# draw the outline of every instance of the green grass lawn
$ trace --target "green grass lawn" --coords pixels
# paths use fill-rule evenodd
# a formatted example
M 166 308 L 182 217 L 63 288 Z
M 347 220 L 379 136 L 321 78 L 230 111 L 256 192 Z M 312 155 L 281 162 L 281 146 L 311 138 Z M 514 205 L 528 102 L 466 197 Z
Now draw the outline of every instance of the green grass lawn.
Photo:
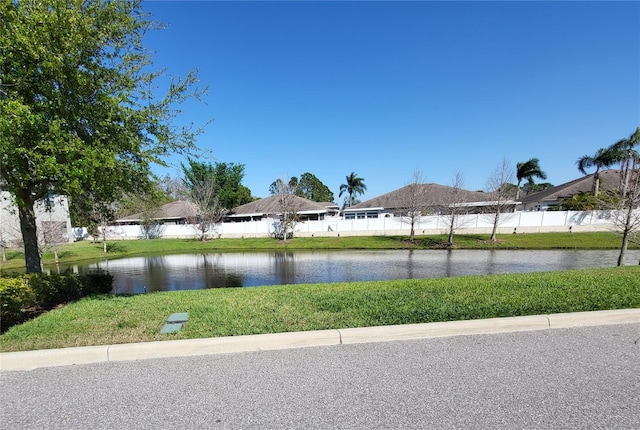
M 356 236 L 334 237 L 296 238 L 284 241 L 268 238 L 218 239 L 202 242 L 191 239 L 166 239 L 111 241 L 107 242 L 107 253 L 103 253 L 103 244 L 83 241 L 63 246 L 58 251 L 60 265 L 66 265 L 76 263 L 143 255 L 202 252 L 220 252 L 276 250 L 345 249 L 439 249 L 444 247 L 447 239 L 446 234 L 436 236 L 417 236 L 415 243 L 409 243 L 406 236 Z M 498 242 L 489 242 L 489 235 L 456 235 L 454 249 L 616 249 L 620 247 L 621 240 L 619 235 L 609 232 L 595 232 L 593 233 L 551 233 L 498 235 Z M 4 272 L 24 270 L 24 256 L 22 252 L 8 251 L 8 261 L 0 263 L 0 273 Z M 44 265 L 54 265 L 53 252 L 48 252 L 43 255 Z M 631 249 L 638 248 L 634 245 L 630 245 Z
M 9 351 L 190 338 L 413 323 L 552 313 L 640 307 L 640 266 L 559 272 L 347 283 L 297 285 L 171 292 L 129 296 L 103 296 L 86 298 L 57 309 L 11 329 L 0 336 L 0 351 Z M 67 245 L 58 250 L 62 265 L 132 256 L 176 253 L 328 249 L 439 249 L 444 247 L 447 236 L 418 236 L 413 244 L 401 236 L 342 237 L 294 238 L 285 242 L 267 238 L 253 239 L 220 239 L 203 242 L 181 239 L 110 241 L 106 255 L 101 243 L 81 242 Z M 489 242 L 489 235 L 456 235 L 454 249 L 618 249 L 621 238 L 612 232 L 593 233 L 554 233 L 498 235 L 498 242 Z M 178 334 L 160 335 L 159 331 L 168 315 L 175 312 L 190 312 L 190 321 Z M 5 273 L 24 270 L 23 254 L 14 250 L 0 268 Z M 47 252 L 43 259 L 46 264 L 53 264 L 53 255 Z
M 627 267 L 539 273 L 346 283 L 295 285 L 154 293 L 134 296 L 106 296 L 90 297 L 57 309 L 9 330 L 0 337 L 0 351 L 13 351 L 174 339 L 182 339 L 353 327 L 432 322 L 497 317 L 640 307 L 640 265 Z M 190 320 L 181 331 L 175 334 L 161 335 L 159 331 L 169 315 L 176 312 L 189 312 Z

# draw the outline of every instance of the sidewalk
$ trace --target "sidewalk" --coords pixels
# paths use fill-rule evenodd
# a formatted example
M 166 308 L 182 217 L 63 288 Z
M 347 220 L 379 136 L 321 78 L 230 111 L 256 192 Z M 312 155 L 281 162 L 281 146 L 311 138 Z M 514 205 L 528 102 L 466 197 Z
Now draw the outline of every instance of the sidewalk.
M 640 309 L 628 309 L 529 316 L 388 326 L 337 329 L 317 331 L 297 332 L 183 340 L 136 343 L 16 352 L 0 353 L 0 371 L 32 370 L 36 368 L 117 361 L 124 361 L 202 355 L 272 350 L 320 346 L 331 346 L 363 343 L 408 340 L 454 336 L 568 328 L 600 325 L 640 323 Z

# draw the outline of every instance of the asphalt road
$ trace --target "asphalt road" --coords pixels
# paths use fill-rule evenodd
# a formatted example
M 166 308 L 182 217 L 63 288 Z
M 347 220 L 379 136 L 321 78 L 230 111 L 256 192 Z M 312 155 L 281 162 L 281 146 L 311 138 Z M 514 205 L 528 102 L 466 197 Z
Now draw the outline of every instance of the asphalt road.
M 361 344 L 123 362 L 113 362 L 1 372 L 1 429 L 388 429 L 640 429 L 640 323 L 591 327 Z

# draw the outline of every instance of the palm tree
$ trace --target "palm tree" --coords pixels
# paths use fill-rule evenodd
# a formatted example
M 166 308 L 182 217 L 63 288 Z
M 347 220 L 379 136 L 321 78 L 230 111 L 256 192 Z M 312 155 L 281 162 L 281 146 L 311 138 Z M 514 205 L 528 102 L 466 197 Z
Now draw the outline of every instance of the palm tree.
M 352 206 L 354 198 L 359 194 L 364 194 L 367 188 L 364 183 L 364 179 L 359 177 L 353 172 L 350 175 L 346 176 L 346 184 L 342 184 L 340 187 L 340 191 L 339 196 L 340 198 L 346 192 L 349 196 L 348 207 Z
M 599 176 L 600 170 L 604 167 L 608 167 L 616 163 L 614 153 L 611 147 L 607 148 L 601 148 L 597 150 L 594 156 L 590 156 L 586 155 L 579 158 L 576 162 L 578 169 L 582 174 L 587 175 L 586 169 L 595 166 L 596 170 L 594 173 L 594 196 L 597 197 L 599 190 Z
M 520 192 L 520 185 L 523 179 L 526 179 L 529 184 L 532 185 L 534 184 L 533 178 L 536 177 L 543 180 L 547 178 L 546 173 L 542 171 L 539 165 L 539 158 L 532 158 L 525 162 L 517 162 L 517 170 L 516 174 L 517 178 L 517 183 L 516 200 L 520 199 L 519 198 Z
M 615 143 L 609 147 L 612 159 L 614 163 L 620 163 L 622 177 L 621 200 L 621 207 L 617 209 L 624 209 L 622 214 L 616 215 L 616 229 L 622 233 L 622 242 L 618 258 L 617 265 L 623 266 L 629 241 L 637 232 L 640 225 L 637 218 L 633 216 L 634 207 L 637 207 L 640 200 L 640 184 L 639 177 L 640 155 L 634 147 L 640 144 L 640 126 L 631 135 L 628 139 L 623 139 Z
M 624 175 L 623 181 L 622 196 L 626 195 L 629 179 L 629 173 L 634 170 L 640 161 L 640 155 L 634 147 L 640 144 L 640 127 L 638 127 L 632 135 L 627 139 L 622 139 L 608 147 L 612 163 L 620 163 L 621 169 Z

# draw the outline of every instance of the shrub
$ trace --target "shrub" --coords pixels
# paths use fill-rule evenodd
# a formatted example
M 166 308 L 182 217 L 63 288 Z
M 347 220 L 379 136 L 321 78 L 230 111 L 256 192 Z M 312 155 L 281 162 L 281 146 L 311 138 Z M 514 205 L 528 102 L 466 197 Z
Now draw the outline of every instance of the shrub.
M 44 307 L 51 307 L 61 303 L 77 300 L 81 297 L 82 286 L 78 275 L 70 274 L 55 274 L 49 275 L 41 273 L 25 274 L 27 281 L 35 293 L 38 304 Z
M 97 294 L 107 294 L 111 292 L 113 287 L 113 276 L 106 272 L 96 272 L 87 274 L 80 275 L 81 290 L 82 296 Z
M 0 278 L 0 300 L 2 312 L 0 316 L 1 329 L 2 333 L 12 326 L 18 324 L 43 312 L 53 308 L 60 304 L 70 302 L 89 295 L 110 293 L 112 289 L 113 276 L 105 272 L 97 272 L 92 274 L 80 275 L 69 273 L 48 275 L 41 273 L 36 273 Z
M 4 332 L 8 328 L 16 324 L 23 322 L 28 316 L 26 309 L 33 306 L 36 302 L 36 294 L 24 278 L 0 278 L 0 332 Z

